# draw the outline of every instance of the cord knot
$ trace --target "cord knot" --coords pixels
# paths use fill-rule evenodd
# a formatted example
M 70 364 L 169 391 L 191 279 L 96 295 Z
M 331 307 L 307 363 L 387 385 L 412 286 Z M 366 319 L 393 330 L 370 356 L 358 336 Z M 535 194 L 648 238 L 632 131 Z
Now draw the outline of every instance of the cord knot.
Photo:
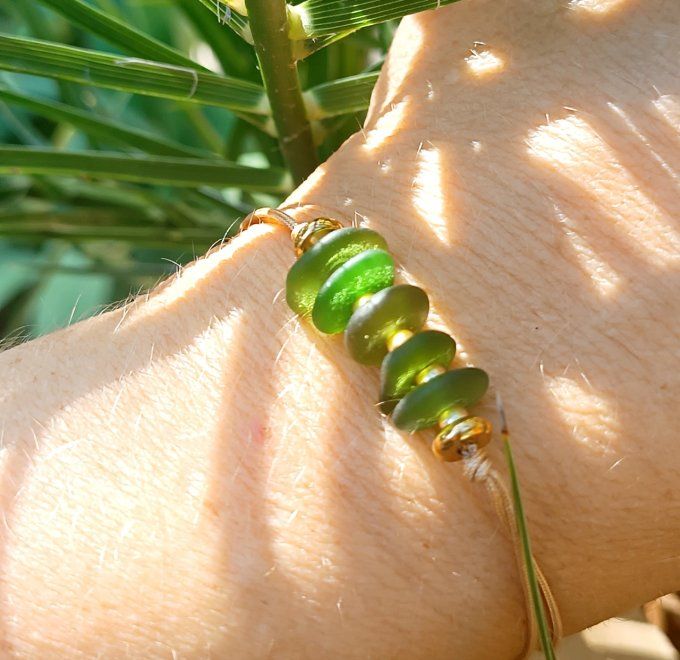
M 486 453 L 475 445 L 470 445 L 465 448 L 463 456 L 463 467 L 464 475 L 472 482 L 476 481 L 483 482 L 487 479 L 492 468 L 491 464 Z

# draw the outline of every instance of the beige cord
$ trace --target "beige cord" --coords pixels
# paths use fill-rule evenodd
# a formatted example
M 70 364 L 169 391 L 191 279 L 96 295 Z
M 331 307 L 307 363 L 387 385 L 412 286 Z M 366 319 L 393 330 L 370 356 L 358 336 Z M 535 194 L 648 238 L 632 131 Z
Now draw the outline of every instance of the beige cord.
M 537 635 L 537 624 L 532 603 L 527 568 L 523 558 L 522 544 L 511 499 L 506 486 L 497 470 L 492 465 L 484 449 L 477 449 L 463 459 L 464 474 L 470 481 L 483 483 L 499 518 L 510 534 L 516 561 L 521 576 L 527 614 L 528 635 L 520 658 L 527 658 L 536 647 Z M 552 640 L 555 645 L 562 635 L 562 625 L 560 613 L 548 582 L 536 559 L 532 557 L 536 577 L 541 595 L 547 610 Z

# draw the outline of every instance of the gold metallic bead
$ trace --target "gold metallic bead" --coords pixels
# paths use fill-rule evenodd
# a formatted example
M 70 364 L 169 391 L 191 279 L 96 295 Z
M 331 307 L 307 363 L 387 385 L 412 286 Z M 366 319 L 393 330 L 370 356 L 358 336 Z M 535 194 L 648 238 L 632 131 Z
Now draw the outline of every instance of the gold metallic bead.
M 461 406 L 453 406 L 440 415 L 438 422 L 438 425 L 440 429 L 450 426 L 471 416 L 465 408 Z
M 483 418 L 474 416 L 454 423 L 444 427 L 432 443 L 432 451 L 440 460 L 448 462 L 458 461 L 464 458 L 466 451 L 472 451 L 486 446 L 491 441 L 492 428 L 490 422 Z
M 353 305 L 353 310 L 355 310 L 367 303 L 374 295 L 373 293 L 367 293 L 362 295 L 356 299 Z
M 438 364 L 434 364 L 424 369 L 416 375 L 415 380 L 416 383 L 419 384 L 425 383 L 437 376 L 447 371 L 447 369 L 443 366 Z
M 329 218 L 320 217 L 310 221 L 297 224 L 291 233 L 296 255 L 299 256 L 315 244 L 321 238 L 332 231 L 342 228 L 342 224 L 336 220 Z
M 397 331 L 388 337 L 386 341 L 386 345 L 389 352 L 393 351 L 404 343 L 414 335 L 414 333 L 407 329 L 402 329 Z

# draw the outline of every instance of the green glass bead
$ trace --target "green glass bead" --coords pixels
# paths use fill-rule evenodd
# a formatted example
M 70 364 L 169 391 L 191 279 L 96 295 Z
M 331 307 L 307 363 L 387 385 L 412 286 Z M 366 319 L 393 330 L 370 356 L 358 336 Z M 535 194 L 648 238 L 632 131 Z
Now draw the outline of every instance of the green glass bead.
M 435 425 L 438 421 L 441 415 L 453 406 L 459 406 L 466 408 L 477 402 L 485 393 L 488 387 L 489 379 L 485 371 L 474 367 L 458 369 L 446 372 L 418 386 L 401 399 L 393 411 L 392 420 L 395 426 L 402 430 L 413 432 Z
M 389 253 L 381 249 L 371 249 L 354 256 L 332 273 L 319 290 L 312 311 L 312 320 L 317 329 L 329 335 L 343 331 L 352 315 L 356 300 L 363 295 L 374 293 L 392 285 L 394 278 L 394 261 Z
M 376 232 L 366 228 L 354 228 L 350 227 L 331 232 L 323 237 L 300 257 L 289 271 L 286 282 L 286 295 L 287 303 L 294 312 L 301 315 L 310 315 L 318 292 L 327 277 L 351 258 L 364 251 L 371 249 L 388 249 L 385 239 Z
M 386 339 L 396 332 L 404 329 L 416 332 L 425 324 L 429 310 L 429 301 L 426 293 L 418 287 L 410 285 L 397 285 L 379 292 L 355 311 L 350 320 L 345 333 L 345 345 L 353 358 L 363 364 L 379 364 L 387 352 Z
M 416 380 L 417 376 L 424 370 L 437 365 L 447 369 L 456 354 L 456 342 L 451 336 L 443 332 L 434 330 L 428 330 L 416 334 L 386 356 L 382 363 L 381 370 L 381 383 L 380 408 L 382 412 L 387 414 L 392 411 L 400 399 L 417 385 Z

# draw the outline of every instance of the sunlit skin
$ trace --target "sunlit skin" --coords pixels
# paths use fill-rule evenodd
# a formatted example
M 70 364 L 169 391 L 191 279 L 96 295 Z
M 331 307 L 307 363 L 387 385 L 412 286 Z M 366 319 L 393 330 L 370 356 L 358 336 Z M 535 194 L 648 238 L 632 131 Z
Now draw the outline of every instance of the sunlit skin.
M 431 455 L 427 435 L 408 437 L 395 432 L 376 410 L 378 371 L 351 362 L 339 337 L 323 337 L 291 314 L 280 291 L 295 256 L 283 230 L 258 225 L 154 292 L 120 309 L 1 354 L 0 629 L 4 657 L 278 658 L 513 658 L 524 643 L 525 615 L 512 550 L 481 489 L 465 481 L 457 464 L 441 464 Z M 452 331 L 460 345 L 457 363 L 485 367 L 505 403 L 537 556 L 553 588 L 569 633 L 680 586 L 680 522 L 678 424 L 678 190 L 680 107 L 677 73 L 680 7 L 676 0 L 474 1 L 404 20 L 374 94 L 366 125 L 295 193 L 287 204 L 301 220 L 322 213 L 373 227 L 385 236 L 402 270 L 400 278 L 426 288 L 432 299 L 431 327 Z M 475 411 L 497 422 L 493 391 Z M 503 469 L 497 441 L 490 450 L 494 464 Z

